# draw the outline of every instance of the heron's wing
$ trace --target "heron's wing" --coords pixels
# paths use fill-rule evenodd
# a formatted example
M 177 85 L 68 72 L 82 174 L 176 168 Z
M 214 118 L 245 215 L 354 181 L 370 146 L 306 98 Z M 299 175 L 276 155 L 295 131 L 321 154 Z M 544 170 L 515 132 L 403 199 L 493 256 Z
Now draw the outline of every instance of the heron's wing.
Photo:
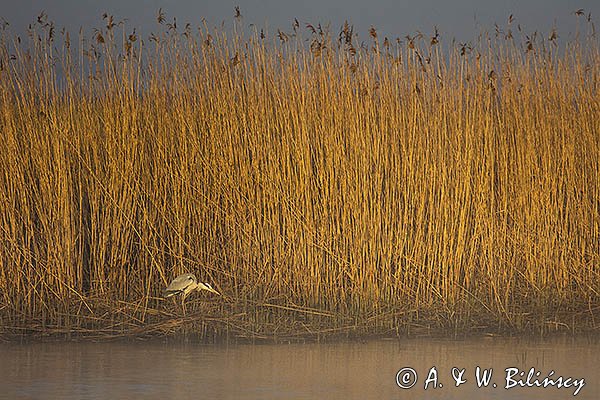
M 196 284 L 196 278 L 193 274 L 189 273 L 185 273 L 175 278 L 165 290 L 164 289 L 163 296 L 168 297 L 184 292 L 187 287 L 193 284 Z

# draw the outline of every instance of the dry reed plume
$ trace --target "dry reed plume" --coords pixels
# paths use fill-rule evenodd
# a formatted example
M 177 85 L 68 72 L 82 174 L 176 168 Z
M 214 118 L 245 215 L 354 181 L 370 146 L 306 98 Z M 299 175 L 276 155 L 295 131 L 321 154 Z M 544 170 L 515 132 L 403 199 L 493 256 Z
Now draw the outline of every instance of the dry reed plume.
M 258 337 L 346 334 L 400 334 L 436 330 L 456 332 L 540 331 L 597 329 L 600 315 L 600 56 L 592 22 L 581 19 L 577 41 L 561 45 L 555 31 L 545 36 L 520 32 L 513 22 L 471 43 L 445 43 L 437 32 L 393 39 L 380 37 L 374 27 L 362 44 L 348 23 L 335 35 L 322 26 L 295 22 L 289 31 L 244 33 L 238 8 L 233 33 L 170 23 L 161 10 L 158 31 L 146 38 L 105 14 L 104 27 L 74 41 L 41 15 L 24 40 L 17 41 L 5 30 L 0 42 L 0 332 L 74 333 L 93 336 L 164 334 L 187 330 L 208 338 L 223 335 Z M 159 295 L 170 279 L 183 271 L 194 272 L 225 295 L 220 299 L 190 296 L 185 319 L 176 303 L 160 300 Z

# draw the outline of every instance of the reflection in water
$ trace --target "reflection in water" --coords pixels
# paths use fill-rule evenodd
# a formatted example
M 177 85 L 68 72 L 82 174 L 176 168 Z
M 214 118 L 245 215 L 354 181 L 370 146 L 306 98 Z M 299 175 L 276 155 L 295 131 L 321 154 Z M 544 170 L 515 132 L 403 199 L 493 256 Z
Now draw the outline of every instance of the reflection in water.
M 547 341 L 487 338 L 459 341 L 428 339 L 409 339 L 358 343 L 203 346 L 188 344 L 130 343 L 37 343 L 0 345 L 0 398 L 15 399 L 101 399 L 112 398 L 181 399 L 196 398 L 219 399 L 312 399 L 321 397 L 332 399 L 430 398 L 435 399 L 571 399 L 576 388 L 505 388 L 506 368 L 517 368 L 525 374 L 520 379 L 526 381 L 528 370 L 534 367 L 540 381 L 553 369 L 553 378 L 585 378 L 585 385 L 575 399 L 596 399 L 600 397 L 600 371 L 597 367 L 600 344 L 597 338 L 555 339 Z M 418 375 L 418 383 L 409 390 L 400 389 L 396 383 L 396 372 L 405 367 L 412 367 Z M 489 387 L 477 388 L 474 369 L 478 367 L 493 370 Z M 451 373 L 453 367 L 466 370 L 462 378 L 467 382 L 456 388 Z M 424 391 L 424 383 L 428 376 L 432 379 L 428 389 Z M 431 369 L 434 365 L 437 372 L 437 382 Z M 434 383 L 441 383 L 443 387 L 433 388 Z

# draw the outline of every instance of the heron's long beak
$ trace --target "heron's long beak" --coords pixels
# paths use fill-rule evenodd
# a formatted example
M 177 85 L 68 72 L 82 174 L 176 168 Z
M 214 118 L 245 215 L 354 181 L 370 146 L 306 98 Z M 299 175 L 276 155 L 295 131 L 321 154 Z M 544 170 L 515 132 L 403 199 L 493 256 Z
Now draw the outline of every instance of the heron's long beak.
M 210 292 L 214 293 L 218 295 L 222 295 L 220 293 L 213 288 L 212 287 L 210 284 L 206 283 L 199 283 L 198 286 L 201 289 L 206 290 Z

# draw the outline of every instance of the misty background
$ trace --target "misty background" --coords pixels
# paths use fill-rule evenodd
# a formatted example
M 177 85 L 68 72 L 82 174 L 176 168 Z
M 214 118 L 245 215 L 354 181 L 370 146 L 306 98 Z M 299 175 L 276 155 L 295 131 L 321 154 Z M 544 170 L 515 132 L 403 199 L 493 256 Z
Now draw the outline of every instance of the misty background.
M 537 31 L 545 36 L 555 27 L 561 41 L 571 40 L 590 13 L 593 21 L 600 13 L 600 0 L 567 1 L 563 0 L 506 0 L 492 1 L 470 0 L 443 1 L 437 0 L 398 1 L 388 0 L 349 0 L 343 1 L 321 0 L 294 1 L 288 0 L 228 0 L 211 2 L 190 0 L 171 1 L 149 0 L 109 0 L 101 2 L 92 0 L 18 1 L 0 0 L 0 17 L 9 23 L 10 32 L 17 35 L 24 35 L 27 27 L 43 10 L 59 30 L 65 28 L 74 35 L 82 26 L 86 35 L 90 35 L 94 28 L 103 28 L 102 14 L 106 12 L 114 16 L 116 20 L 126 19 L 125 28 L 127 32 L 135 29 L 142 38 L 147 38 L 150 33 L 157 30 L 156 15 L 161 7 L 170 23 L 176 18 L 178 26 L 184 27 L 188 22 L 194 27 L 200 26 L 204 18 L 210 28 L 224 25 L 225 29 L 230 29 L 234 21 L 235 7 L 239 5 L 243 25 L 247 27 L 253 24 L 259 29 L 264 28 L 267 33 L 274 34 L 277 30 L 290 31 L 292 23 L 296 17 L 303 28 L 307 23 L 329 25 L 332 32 L 337 32 L 345 20 L 354 26 L 361 39 L 368 37 L 368 29 L 373 25 L 381 38 L 387 36 L 391 39 L 420 31 L 426 34 L 432 33 L 436 25 L 444 42 L 475 40 L 478 34 L 485 30 L 493 32 L 495 23 L 502 27 L 506 26 L 510 14 L 514 17 L 513 27 L 519 23 L 526 34 Z M 584 9 L 584 15 L 576 16 L 575 11 Z

